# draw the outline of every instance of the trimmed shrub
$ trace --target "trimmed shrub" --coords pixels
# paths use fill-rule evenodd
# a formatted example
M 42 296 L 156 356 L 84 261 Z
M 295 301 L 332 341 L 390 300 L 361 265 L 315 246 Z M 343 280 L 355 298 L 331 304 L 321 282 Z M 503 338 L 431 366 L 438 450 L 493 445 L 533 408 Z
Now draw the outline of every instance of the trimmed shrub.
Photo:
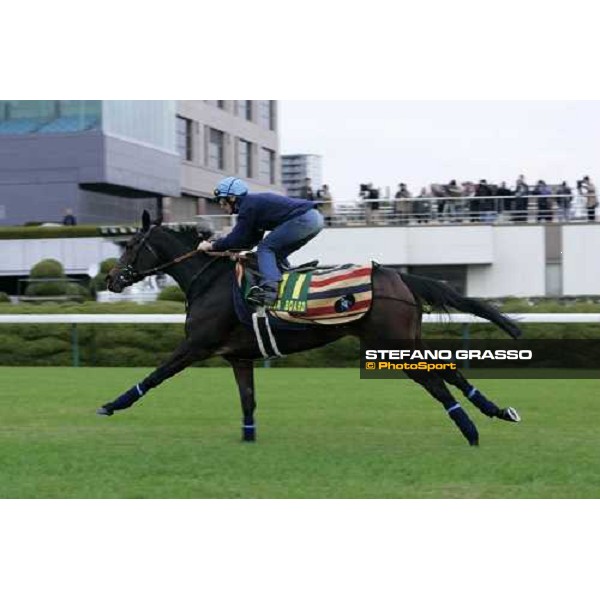
M 37 296 L 41 297 L 46 296 L 61 296 L 66 295 L 67 287 L 67 281 L 48 281 L 42 282 L 28 284 L 25 295 L 30 296 Z
M 61 263 L 54 259 L 44 259 L 33 266 L 30 271 L 29 278 L 59 278 L 64 277 L 64 269 Z
M 100 273 L 106 275 L 108 274 L 110 270 L 116 266 L 118 262 L 118 258 L 110 258 L 103 260 L 100 264 Z
M 66 281 L 44 281 L 43 279 L 51 278 L 53 279 L 64 278 L 64 269 L 62 265 L 59 261 L 52 259 L 45 259 L 35 264 L 30 271 L 30 279 L 38 279 L 43 280 L 38 283 L 37 282 L 28 284 L 25 293 L 28 296 L 59 296 L 66 294 Z
M 158 300 L 165 301 L 181 302 L 185 302 L 186 298 L 184 293 L 179 286 L 167 286 L 160 292 L 158 296 Z
M 90 290 L 94 297 L 97 292 L 107 290 L 106 277 L 112 268 L 116 266 L 119 260 L 115 258 L 109 258 L 102 261 L 99 266 L 100 270 L 98 274 L 90 281 Z
M 4 292 L 0 291 L 0 303 L 10 303 L 10 298 L 8 294 Z
M 38 297 L 53 296 L 71 296 L 82 300 L 90 297 L 90 293 L 85 287 L 74 282 L 69 282 L 64 273 L 64 269 L 62 265 L 59 261 L 52 259 L 45 259 L 34 265 L 30 271 L 30 279 L 35 280 L 28 284 L 25 293 L 28 296 Z M 57 281 L 48 281 L 52 279 Z

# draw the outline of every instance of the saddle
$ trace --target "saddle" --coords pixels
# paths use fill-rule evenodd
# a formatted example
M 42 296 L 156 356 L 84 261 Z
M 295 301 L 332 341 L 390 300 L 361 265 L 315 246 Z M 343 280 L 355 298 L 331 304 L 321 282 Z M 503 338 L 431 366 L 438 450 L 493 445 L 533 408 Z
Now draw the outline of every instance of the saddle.
M 329 325 L 341 325 L 361 318 L 370 310 L 372 299 L 372 265 L 360 265 L 348 264 L 329 268 L 317 269 L 317 260 L 291 268 L 282 265 L 283 279 L 279 285 L 277 303 L 266 311 L 274 328 L 278 328 L 278 324 Z M 259 282 L 259 273 L 255 256 L 244 255 L 244 261 L 237 261 L 235 273 L 235 285 L 237 289 L 237 297 L 243 301 L 243 309 L 238 304 L 240 320 L 244 321 L 242 311 L 247 316 L 255 311 L 255 307 L 245 302 L 246 296 L 251 287 Z
M 245 252 L 238 255 L 238 264 L 242 262 L 245 269 L 245 276 L 251 287 L 260 284 L 260 272 L 258 264 L 258 258 L 256 252 Z M 277 264 L 279 269 L 282 273 L 290 272 L 301 273 L 306 273 L 315 270 L 319 261 L 317 260 L 312 261 L 293 267 L 289 263 L 278 260 Z

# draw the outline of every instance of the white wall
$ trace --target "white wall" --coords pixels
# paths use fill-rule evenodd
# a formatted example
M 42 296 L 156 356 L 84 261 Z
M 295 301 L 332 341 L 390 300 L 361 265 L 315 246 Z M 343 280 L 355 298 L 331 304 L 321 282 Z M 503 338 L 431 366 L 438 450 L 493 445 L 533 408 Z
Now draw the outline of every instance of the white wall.
M 505 226 L 492 228 L 494 252 L 493 265 L 483 266 L 469 264 L 467 274 L 467 295 L 472 296 L 490 297 L 511 296 L 541 296 L 545 294 L 545 239 L 543 226 Z
M 4 240 L 0 240 L 0 276 L 26 276 L 33 265 L 43 259 L 52 258 L 60 261 L 63 265 L 67 274 L 86 274 L 90 265 L 96 265 L 104 259 L 121 255 L 119 247 L 111 241 L 103 238 L 68 238 L 64 239 Z
M 371 260 L 386 264 L 418 265 L 439 264 L 447 265 L 466 264 L 490 264 L 493 259 L 493 227 L 489 226 L 430 226 L 428 227 L 415 227 L 331 228 L 323 230 L 318 236 L 293 256 L 293 261 L 297 263 L 319 258 L 321 263 L 328 265 L 344 263 L 365 263 Z
M 291 258 L 295 264 L 318 258 L 323 266 L 350 262 L 360 264 L 375 260 L 384 264 L 415 265 L 467 265 L 467 294 L 472 296 L 493 297 L 512 295 L 517 296 L 543 296 L 545 292 L 545 238 L 544 227 L 535 225 L 515 226 L 456 226 L 345 228 L 327 229 Z M 111 241 L 103 238 L 16 240 L 0 240 L 0 275 L 27 275 L 32 265 L 44 258 L 55 258 L 63 264 L 67 272 L 73 274 L 86 273 L 90 265 L 97 264 L 104 258 L 119 256 L 119 247 Z M 562 226 L 563 246 L 563 294 L 568 295 L 585 295 L 600 294 L 600 224 L 569 224 Z
M 563 261 L 563 295 L 600 295 L 600 226 L 596 224 L 585 224 L 566 226 L 562 229 Z

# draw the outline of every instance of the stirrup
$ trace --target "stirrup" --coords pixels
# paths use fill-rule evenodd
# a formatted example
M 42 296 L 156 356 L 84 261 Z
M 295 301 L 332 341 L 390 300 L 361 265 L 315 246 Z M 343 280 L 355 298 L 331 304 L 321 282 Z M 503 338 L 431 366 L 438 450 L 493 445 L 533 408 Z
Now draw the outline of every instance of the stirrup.
M 277 301 L 277 290 L 268 288 L 264 288 L 260 286 L 252 286 L 247 295 L 247 299 L 248 303 L 258 306 L 269 307 L 274 306 Z

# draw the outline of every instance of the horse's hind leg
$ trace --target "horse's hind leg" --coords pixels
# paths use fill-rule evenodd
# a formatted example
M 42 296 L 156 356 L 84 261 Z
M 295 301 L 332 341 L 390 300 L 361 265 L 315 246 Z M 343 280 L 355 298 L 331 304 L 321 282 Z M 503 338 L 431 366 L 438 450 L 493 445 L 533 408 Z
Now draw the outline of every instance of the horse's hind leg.
M 239 360 L 228 358 L 234 372 L 239 391 L 243 414 L 242 435 L 242 440 L 248 442 L 256 440 L 256 430 L 254 418 L 254 412 L 256 407 L 254 385 L 254 366 L 252 361 Z
M 517 411 L 513 407 L 501 408 L 488 399 L 457 370 L 444 369 L 441 373 L 444 380 L 448 383 L 458 388 L 469 401 L 479 409 L 482 413 L 491 418 L 496 418 L 512 422 L 520 422 L 521 419 Z
M 121 395 L 114 401 L 103 405 L 101 408 L 97 409 L 96 413 L 103 416 L 111 416 L 116 410 L 123 410 L 130 407 L 151 389 L 158 386 L 165 380 L 173 376 L 183 370 L 193 362 L 206 356 L 200 356 L 198 352 L 192 351 L 191 343 L 186 340 L 180 345 L 166 362 L 156 369 L 147 377 Z
M 462 407 L 454 398 L 445 384 L 443 379 L 438 373 L 430 372 L 420 372 L 407 370 L 406 373 L 413 380 L 421 385 L 437 400 L 442 404 L 448 415 L 457 426 L 470 445 L 476 447 L 479 443 L 479 434 L 474 424 Z

